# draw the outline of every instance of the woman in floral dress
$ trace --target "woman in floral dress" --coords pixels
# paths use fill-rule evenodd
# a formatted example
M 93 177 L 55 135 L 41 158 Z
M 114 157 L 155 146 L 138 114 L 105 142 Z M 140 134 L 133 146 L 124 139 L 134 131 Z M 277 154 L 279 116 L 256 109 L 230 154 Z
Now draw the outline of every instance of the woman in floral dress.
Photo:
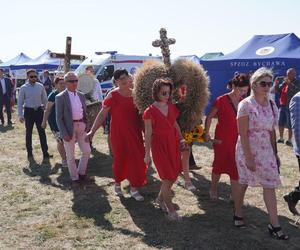
M 268 229 L 271 235 L 278 239 L 285 240 L 289 237 L 282 232 L 278 219 L 276 195 L 275 189 L 281 184 L 279 174 L 278 164 L 279 160 L 277 153 L 275 128 L 278 118 L 278 110 L 275 103 L 269 97 L 269 92 L 272 85 L 273 75 L 271 71 L 265 68 L 259 68 L 251 77 L 250 82 L 252 90 L 252 94 L 240 102 L 237 115 L 238 129 L 239 136 L 236 148 L 236 162 L 238 171 L 240 187 L 239 191 L 235 200 L 234 225 L 237 227 L 245 227 L 242 214 L 242 207 L 245 193 L 248 186 L 254 187 L 261 186 L 263 189 L 263 196 L 270 219 Z

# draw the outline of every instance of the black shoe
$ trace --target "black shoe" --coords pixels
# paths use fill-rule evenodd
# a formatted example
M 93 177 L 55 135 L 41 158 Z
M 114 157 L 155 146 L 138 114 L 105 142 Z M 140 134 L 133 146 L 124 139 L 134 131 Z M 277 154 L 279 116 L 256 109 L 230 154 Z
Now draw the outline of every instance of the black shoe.
M 292 147 L 293 145 L 291 141 L 287 140 L 285 143 L 286 145 Z
M 297 203 L 293 202 L 290 196 L 288 195 L 286 195 L 283 197 L 284 199 L 288 204 L 289 211 L 294 215 L 299 215 L 299 214 L 296 208 Z
M 277 143 L 284 143 L 284 139 L 279 139 L 278 138 Z
M 94 147 L 92 146 L 91 146 L 91 152 L 94 153 L 98 150 Z
M 9 126 L 13 125 L 12 121 L 10 120 L 9 119 L 8 124 Z
M 282 231 L 282 228 L 280 227 L 281 226 L 277 227 L 272 226 L 274 225 L 268 224 L 268 230 L 271 236 L 275 238 L 275 239 L 282 240 L 288 240 L 289 238 L 289 236 L 284 234 Z
M 233 217 L 234 226 L 238 228 L 246 228 L 246 226 L 242 217 L 239 217 L 235 215 Z
M 44 154 L 43 155 L 44 160 L 45 159 L 49 158 L 53 158 L 53 155 L 52 155 L 48 153 Z
M 94 182 L 95 181 L 94 178 L 90 177 L 86 175 L 80 175 L 79 173 L 79 180 L 81 181 L 90 182 Z
M 80 180 L 72 180 L 71 187 L 72 188 L 78 188 L 80 185 Z

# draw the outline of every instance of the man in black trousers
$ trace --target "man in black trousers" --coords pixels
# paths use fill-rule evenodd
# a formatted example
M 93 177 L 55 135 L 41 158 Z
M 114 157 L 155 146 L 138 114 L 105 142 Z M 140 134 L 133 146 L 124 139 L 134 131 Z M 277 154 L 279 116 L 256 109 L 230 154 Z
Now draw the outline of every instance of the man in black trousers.
M 41 83 L 37 82 L 37 72 L 33 69 L 27 70 L 27 75 L 28 81 L 20 88 L 18 102 L 18 116 L 21 123 L 25 121 L 26 133 L 26 146 L 28 159 L 33 157 L 32 150 L 32 130 L 35 123 L 38 131 L 39 137 L 44 159 L 48 158 L 53 156 L 48 154 L 48 150 L 47 141 L 45 131 L 41 126 L 44 112 L 44 108 L 47 102 L 47 97 L 46 92 L 44 87 Z M 22 111 L 24 106 L 24 112 Z
M 12 125 L 11 116 L 11 107 L 12 89 L 12 83 L 10 79 L 4 77 L 4 71 L 1 67 L 0 70 L 0 117 L 1 125 L 4 125 L 4 118 L 3 111 L 3 107 L 4 105 L 6 110 L 7 116 L 7 123 L 8 125 Z

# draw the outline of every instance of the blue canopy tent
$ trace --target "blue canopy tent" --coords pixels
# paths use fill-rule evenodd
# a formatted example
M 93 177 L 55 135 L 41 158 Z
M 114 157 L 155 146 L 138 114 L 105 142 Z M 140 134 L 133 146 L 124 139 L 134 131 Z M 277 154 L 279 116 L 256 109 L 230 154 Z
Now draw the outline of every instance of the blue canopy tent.
M 27 62 L 31 60 L 33 60 L 25 54 L 24 53 L 20 53 L 20 54 L 13 58 L 8 61 L 4 62 L 0 64 L 0 68 L 2 68 L 6 70 L 9 70 L 12 66 L 22 64 Z
M 33 68 L 39 71 L 46 70 L 53 70 L 58 69 L 58 68 L 63 66 L 63 59 L 53 58 L 50 57 L 50 50 L 46 50 L 43 54 L 36 58 L 32 60 L 25 63 L 19 64 L 11 67 L 12 70 L 25 69 Z M 79 65 L 77 64 L 71 64 L 71 69 L 76 69 Z
M 200 62 L 207 71 L 210 78 L 210 87 L 211 95 L 210 104 L 215 100 L 217 96 L 221 95 L 227 92 L 226 85 L 233 76 L 235 72 L 248 73 L 262 67 L 271 68 L 276 76 L 285 75 L 287 69 L 293 67 L 300 73 L 300 40 L 293 32 L 288 34 L 268 35 L 256 35 L 238 49 L 233 52 L 226 55 L 208 60 L 200 59 Z

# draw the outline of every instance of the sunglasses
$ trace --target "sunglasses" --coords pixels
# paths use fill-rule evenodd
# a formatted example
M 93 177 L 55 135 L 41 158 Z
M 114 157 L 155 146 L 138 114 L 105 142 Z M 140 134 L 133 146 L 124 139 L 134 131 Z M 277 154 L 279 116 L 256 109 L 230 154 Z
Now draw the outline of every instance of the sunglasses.
M 78 83 L 78 80 L 69 80 L 66 82 L 73 83 Z
M 163 96 L 169 96 L 170 94 L 170 92 L 166 91 L 162 91 L 161 94 Z
M 33 75 L 31 76 L 28 77 L 32 79 L 34 78 L 37 78 L 37 76 L 35 75 Z
M 273 83 L 272 81 L 268 82 L 264 81 L 260 81 L 259 84 L 261 87 L 268 87 L 266 86 L 271 87 L 272 87 Z

